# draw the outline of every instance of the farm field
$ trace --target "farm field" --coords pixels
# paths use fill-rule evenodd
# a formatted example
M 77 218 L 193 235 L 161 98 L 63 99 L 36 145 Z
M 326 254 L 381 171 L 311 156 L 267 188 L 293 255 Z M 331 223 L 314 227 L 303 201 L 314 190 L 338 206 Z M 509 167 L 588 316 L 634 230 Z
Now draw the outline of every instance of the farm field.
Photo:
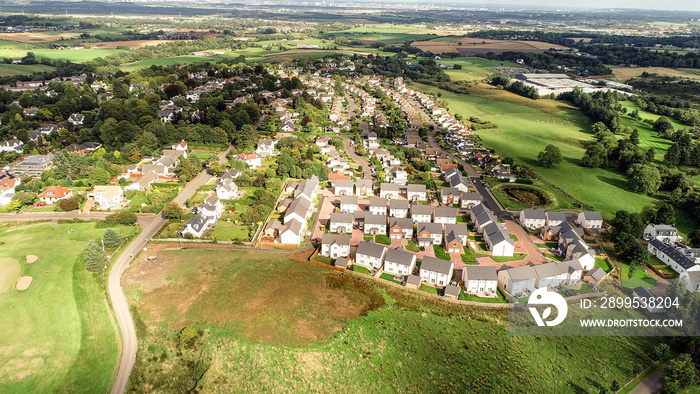
M 28 75 L 33 73 L 42 72 L 50 72 L 56 69 L 51 66 L 40 64 L 27 65 L 19 64 L 6 64 L 2 63 L 4 64 L 0 64 L 0 77 L 4 77 L 20 75 Z
M 446 53 L 459 53 L 465 56 L 469 56 L 481 53 L 492 52 L 496 54 L 508 51 L 533 52 L 544 52 L 552 48 L 559 50 L 567 50 L 570 48 L 554 44 L 536 41 L 502 40 L 496 40 L 464 37 L 454 41 L 441 39 L 425 41 L 415 41 L 411 45 L 425 51 L 430 51 L 435 54 Z
M 227 251 L 162 251 L 155 263 L 136 262 L 124 276 L 128 296 L 136 306 L 135 320 L 140 343 L 136 364 L 130 380 L 130 388 L 139 392 L 173 392 L 196 384 L 201 391 L 230 392 L 331 391 L 340 386 L 348 392 L 395 392 L 409 388 L 418 392 L 446 391 L 491 392 L 537 391 L 548 386 L 554 392 L 565 392 L 576 386 L 583 392 L 596 390 L 599 384 L 628 381 L 649 364 L 648 352 L 659 340 L 640 337 L 610 337 L 598 342 L 584 337 L 514 337 L 507 335 L 505 312 L 446 304 L 395 289 L 374 286 L 302 261 L 291 261 L 282 253 L 258 253 Z M 563 378 L 562 371 L 575 371 Z
M 643 72 L 658 74 L 662 76 L 666 76 L 686 78 L 700 80 L 700 70 L 696 69 L 676 69 L 664 67 L 636 67 L 632 68 L 628 67 L 611 67 L 613 71 L 613 74 L 616 80 L 623 82 L 632 78 L 640 76 Z
M 508 68 L 517 69 L 523 67 L 517 63 L 496 61 L 474 57 L 461 57 L 453 59 L 442 59 L 436 60 L 436 63 L 442 65 L 460 65 L 463 69 L 451 69 L 445 71 L 453 81 L 467 80 L 468 81 L 480 81 L 495 73 L 492 68 Z
M 503 157 L 513 157 L 515 161 L 526 165 L 535 172 L 538 177 L 552 183 L 576 199 L 592 206 L 609 218 L 618 210 L 640 211 L 646 205 L 654 206 L 657 201 L 651 197 L 630 192 L 626 188 L 626 176 L 607 169 L 593 169 L 580 166 L 579 162 L 592 138 L 588 131 L 591 121 L 575 108 L 565 103 L 552 100 L 530 100 L 511 93 L 482 85 L 472 88 L 470 95 L 461 95 L 425 85 L 419 85 L 423 91 L 441 92 L 441 100 L 448 102 L 450 111 L 461 115 L 466 118 L 477 116 L 483 120 L 495 122 L 499 129 L 478 131 L 478 135 L 486 146 L 495 149 L 497 153 Z M 550 143 L 559 147 L 565 161 L 553 168 L 538 167 L 536 156 Z
M 0 310 L 4 311 L 0 324 L 0 335 L 3 339 L 2 358 L 0 365 L 0 393 L 50 392 L 106 392 L 117 357 L 117 339 L 108 315 L 102 281 L 86 271 L 82 257 L 88 240 L 101 237 L 106 229 L 96 229 L 94 223 L 53 224 L 49 222 L 24 228 L 0 226 L 0 242 L 13 247 L 0 247 L 0 261 L 11 260 L 19 264 L 21 270 L 14 275 L 34 277 L 28 290 L 20 291 L 15 289 L 16 276 L 12 281 L 12 287 L 0 295 Z M 123 235 L 132 235 L 136 227 L 119 228 Z M 36 255 L 39 259 L 30 265 L 26 263 L 26 255 Z M 38 246 L 51 239 L 51 248 Z

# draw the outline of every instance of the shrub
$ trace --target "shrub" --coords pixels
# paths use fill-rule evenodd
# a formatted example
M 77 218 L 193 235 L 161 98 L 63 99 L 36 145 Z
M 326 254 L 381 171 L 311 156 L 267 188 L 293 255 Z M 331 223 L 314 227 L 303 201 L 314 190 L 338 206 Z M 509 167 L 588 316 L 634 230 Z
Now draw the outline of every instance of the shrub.
M 78 201 L 76 199 L 72 198 L 67 198 L 59 200 L 58 204 L 60 208 L 64 211 L 72 211 L 78 209 L 80 205 Z
M 109 225 L 134 225 L 137 220 L 137 215 L 131 212 L 117 212 L 119 213 L 112 214 L 106 217 L 105 222 Z

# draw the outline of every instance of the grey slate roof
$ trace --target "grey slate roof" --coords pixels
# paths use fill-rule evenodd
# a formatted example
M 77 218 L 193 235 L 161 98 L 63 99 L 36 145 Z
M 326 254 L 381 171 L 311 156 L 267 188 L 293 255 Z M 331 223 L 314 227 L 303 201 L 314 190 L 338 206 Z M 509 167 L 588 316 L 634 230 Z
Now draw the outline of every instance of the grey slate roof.
M 413 229 L 413 223 L 412 219 L 408 218 L 391 218 L 390 221 L 390 228 L 397 226 L 403 230 L 404 229 Z
M 403 209 L 408 210 L 409 206 L 409 204 L 407 200 L 402 200 L 392 199 L 389 203 L 390 210 L 391 209 Z
M 350 236 L 347 234 L 323 234 L 322 239 L 322 245 L 334 244 L 333 243 L 341 245 L 350 245 Z
M 357 205 L 358 203 L 358 197 L 356 196 L 348 195 L 341 196 L 340 203 L 341 205 L 346 204 L 350 204 Z
M 534 266 L 533 268 L 537 275 L 537 277 L 541 279 L 560 275 L 561 272 L 556 262 L 552 262 L 550 263 L 546 263 Z
M 532 267 L 528 265 L 519 267 L 511 268 L 505 270 L 513 281 L 526 280 L 533 279 L 537 277 L 536 273 Z
M 673 246 L 667 245 L 657 239 L 653 239 L 649 244 L 653 246 L 660 252 L 666 255 L 680 266 L 686 270 L 696 265 L 695 262 Z
M 330 222 L 333 223 L 343 223 L 341 224 L 349 223 L 353 223 L 354 219 L 354 217 L 352 213 L 341 213 L 337 212 L 330 215 Z
M 565 222 L 566 220 L 566 215 L 564 212 L 558 211 L 547 211 L 546 213 L 546 217 L 551 221 L 558 221 Z
M 442 234 L 442 224 L 438 223 L 419 223 L 418 228 L 418 233 L 422 232 L 425 230 L 429 232 L 431 234 Z
M 534 209 L 524 209 L 523 212 L 525 219 L 530 219 L 545 220 L 546 218 L 545 211 Z
M 473 266 L 469 265 L 471 266 L 467 266 L 463 269 L 465 282 L 468 280 L 497 280 L 497 269 L 493 266 Z
M 456 286 L 448 285 L 447 287 L 446 285 L 444 292 L 445 296 L 451 296 L 458 297 L 460 293 L 460 288 Z
M 393 183 L 381 183 L 380 188 L 381 191 L 394 191 L 399 192 L 400 188 L 400 185 Z
M 458 189 L 450 187 L 443 187 L 441 190 L 441 196 L 448 196 L 450 195 L 455 196 L 459 196 L 462 194 L 461 193 Z
M 584 218 L 587 220 L 603 220 L 603 218 L 601 212 L 597 211 L 583 211 Z
M 452 265 L 451 261 L 443 260 L 428 256 L 424 256 L 420 269 L 422 270 L 426 270 L 435 272 L 447 275 Z
M 369 242 L 363 241 L 359 245 L 355 254 L 359 254 L 377 258 L 379 258 L 383 255 L 386 248 L 373 242 Z
M 369 200 L 369 206 L 372 207 L 386 207 L 388 202 L 386 198 L 372 198 L 370 199 Z
M 426 190 L 426 185 L 420 184 L 410 184 L 405 188 L 407 188 L 407 192 L 413 192 L 413 193 L 417 192 L 421 192 L 425 193 L 427 189 Z
M 365 227 L 380 226 L 385 226 L 386 228 L 387 222 L 387 216 L 385 215 L 367 215 L 365 218 Z
M 431 215 L 432 213 L 432 206 L 428 205 L 414 203 L 414 204 L 411 205 L 411 214 L 414 215 Z
M 434 215 L 436 218 L 441 217 L 456 218 L 457 216 L 457 210 L 456 208 L 448 207 L 435 207 L 434 210 Z
M 389 249 L 385 257 L 385 263 L 390 262 L 402 265 L 408 267 L 410 267 L 411 264 L 415 255 L 412 253 L 407 252 L 400 249 Z

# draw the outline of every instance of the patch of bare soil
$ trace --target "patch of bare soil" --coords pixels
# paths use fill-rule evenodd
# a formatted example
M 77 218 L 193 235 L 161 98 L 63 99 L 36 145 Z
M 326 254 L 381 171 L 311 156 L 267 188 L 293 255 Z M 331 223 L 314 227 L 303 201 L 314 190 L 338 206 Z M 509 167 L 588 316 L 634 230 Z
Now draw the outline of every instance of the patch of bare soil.
M 39 258 L 35 255 L 28 255 L 27 254 L 26 259 L 27 264 L 31 264 L 37 261 L 38 259 Z
M 16 287 L 16 289 L 22 291 L 27 289 L 31 284 L 33 280 L 34 279 L 30 276 L 22 276 L 18 281 Z

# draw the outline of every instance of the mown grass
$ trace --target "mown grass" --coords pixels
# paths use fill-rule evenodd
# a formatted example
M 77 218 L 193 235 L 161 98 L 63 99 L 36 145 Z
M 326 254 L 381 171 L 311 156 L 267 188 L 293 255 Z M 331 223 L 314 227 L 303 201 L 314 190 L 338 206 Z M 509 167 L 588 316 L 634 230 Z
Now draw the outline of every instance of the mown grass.
M 28 65 L 18 64 L 6 64 L 2 63 L 4 64 L 0 64 L 0 77 L 4 77 L 22 75 L 30 75 L 34 73 L 41 72 L 50 72 L 55 70 L 55 67 L 50 66 L 41 64 Z
M 89 273 L 85 268 L 82 256 L 88 240 L 100 238 L 106 229 L 95 229 L 95 223 L 75 223 L 54 225 L 47 224 L 13 231 L 0 230 L 0 240 L 5 244 L 0 249 L 0 257 L 10 257 L 21 262 L 21 275 L 33 276 L 34 280 L 26 291 L 18 291 L 12 288 L 0 296 L 0 309 L 4 313 L 0 325 L 0 335 L 3 339 L 3 361 L 0 367 L 0 392 L 9 393 L 42 392 L 106 392 L 117 357 L 117 342 L 113 327 L 109 319 L 103 291 L 103 278 Z M 38 261 L 30 265 L 25 263 L 27 254 L 38 255 Z M 132 235 L 136 227 L 119 228 L 123 235 Z
M 203 374 L 196 387 L 203 392 L 265 392 L 334 391 L 339 387 L 348 392 L 543 392 L 570 392 L 573 386 L 583 392 L 597 392 L 612 381 L 627 382 L 652 362 L 647 355 L 658 342 L 657 338 L 635 337 L 608 337 L 598 342 L 586 337 L 520 337 L 508 335 L 506 311 L 454 305 L 389 287 L 375 288 L 386 301 L 384 306 L 347 322 L 335 333 L 302 346 L 282 345 L 268 341 L 252 341 L 246 338 L 251 329 L 232 319 L 241 299 L 251 299 L 263 289 L 275 267 L 268 268 L 271 262 L 260 256 L 249 259 L 250 265 L 260 268 L 250 270 L 237 263 L 222 263 L 226 270 L 219 270 L 220 263 L 211 263 L 212 252 L 198 252 L 199 272 L 206 272 L 211 286 L 195 303 L 213 306 L 222 305 L 213 316 L 177 313 L 165 315 L 161 321 L 136 317 L 137 325 L 143 333 L 130 388 L 135 392 L 177 391 L 192 382 L 184 361 Z M 292 324 L 292 328 L 315 326 L 320 318 L 313 313 L 315 306 L 303 303 L 294 305 L 303 323 Z M 177 343 L 182 319 L 199 331 L 192 345 Z M 262 302 L 244 310 L 249 314 L 281 313 Z M 309 287 L 270 295 L 287 301 L 286 295 L 299 299 Z M 167 301 L 164 289 L 176 287 L 179 280 L 173 278 L 163 289 L 157 300 Z M 287 311 L 283 311 L 283 322 L 289 324 Z M 316 271 L 316 267 L 305 265 L 304 270 Z M 277 327 L 269 327 L 258 335 L 263 335 Z M 223 292 L 230 288 L 237 288 L 236 292 Z
M 635 288 L 641 286 L 651 288 L 655 287 L 658 283 L 653 277 L 645 271 L 643 267 L 638 267 L 630 277 L 630 266 L 625 263 L 620 263 L 620 267 L 621 283 L 623 287 L 631 288 Z
M 604 270 L 605 272 L 609 272 L 613 269 L 612 268 L 609 262 L 605 259 L 596 259 L 595 262 L 595 266 L 600 268 Z
M 502 157 L 513 157 L 515 161 L 531 168 L 537 177 L 548 181 L 580 201 L 600 211 L 610 219 L 617 210 L 640 211 L 646 205 L 656 205 L 657 199 L 628 190 L 626 176 L 608 169 L 593 169 L 579 165 L 587 146 L 593 139 L 590 133 L 591 121 L 578 110 L 567 103 L 551 100 L 530 100 L 505 91 L 481 85 L 470 88 L 470 95 L 457 94 L 425 85 L 418 85 L 422 91 L 441 92 L 440 99 L 448 102 L 450 111 L 468 118 L 474 116 L 496 123 L 500 128 L 489 130 L 483 130 L 476 132 L 487 147 L 492 148 Z M 564 162 L 552 168 L 540 167 L 536 157 L 549 143 L 561 149 Z

